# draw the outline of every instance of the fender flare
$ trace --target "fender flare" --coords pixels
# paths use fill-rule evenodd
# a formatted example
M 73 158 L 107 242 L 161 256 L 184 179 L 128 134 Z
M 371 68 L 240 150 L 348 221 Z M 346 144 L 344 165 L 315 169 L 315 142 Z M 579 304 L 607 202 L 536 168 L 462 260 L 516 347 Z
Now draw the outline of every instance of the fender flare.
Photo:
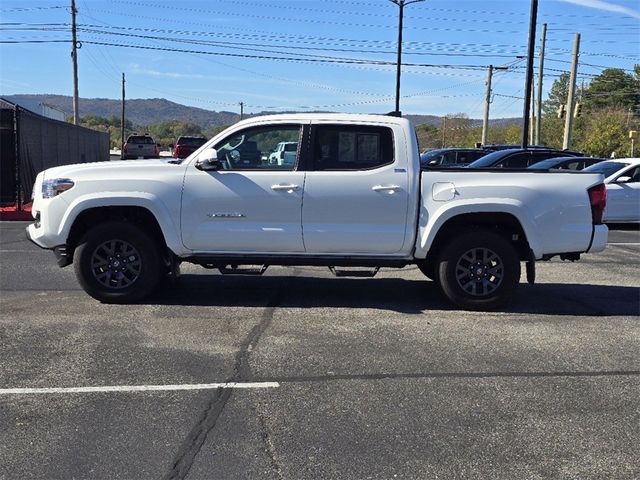
M 144 192 L 99 192 L 101 193 L 83 195 L 74 199 L 69 205 L 60 223 L 58 234 L 61 238 L 68 238 L 72 226 L 79 215 L 88 209 L 104 207 L 140 207 L 146 209 L 154 216 L 161 230 L 168 248 L 176 254 L 186 253 L 190 252 L 182 245 L 179 227 L 175 223 L 168 209 L 156 195 Z
M 527 213 L 520 201 L 509 199 L 487 199 L 481 204 L 471 202 L 457 202 L 441 207 L 433 216 L 428 218 L 427 223 L 419 226 L 415 255 L 416 258 L 425 258 L 439 232 L 445 223 L 458 216 L 479 213 L 488 213 L 507 214 L 513 216 L 520 224 L 532 251 L 537 258 L 542 257 L 542 246 L 540 240 L 536 234 L 536 223 Z M 423 208 L 423 214 L 427 211 Z

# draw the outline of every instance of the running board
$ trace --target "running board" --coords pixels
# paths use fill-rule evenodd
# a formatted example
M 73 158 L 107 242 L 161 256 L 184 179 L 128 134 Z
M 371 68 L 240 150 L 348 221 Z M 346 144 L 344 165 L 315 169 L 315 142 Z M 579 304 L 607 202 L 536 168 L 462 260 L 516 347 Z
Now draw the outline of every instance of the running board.
M 363 277 L 370 278 L 375 276 L 379 272 L 380 267 L 374 267 L 373 269 L 365 270 L 352 270 L 338 269 L 334 266 L 328 266 L 329 270 L 337 277 Z
M 236 265 L 226 265 L 218 268 L 221 274 L 226 275 L 262 275 L 267 269 L 269 265 L 264 265 L 246 266 L 241 268 Z

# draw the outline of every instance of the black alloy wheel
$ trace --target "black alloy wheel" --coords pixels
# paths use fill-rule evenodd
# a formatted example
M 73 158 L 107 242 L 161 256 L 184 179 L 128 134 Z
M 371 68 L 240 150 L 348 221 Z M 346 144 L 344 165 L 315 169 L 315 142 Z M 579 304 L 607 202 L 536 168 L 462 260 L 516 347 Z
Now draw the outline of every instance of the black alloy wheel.
M 104 303 L 129 303 L 137 301 L 150 294 L 158 285 L 165 274 L 158 243 L 142 229 L 126 221 L 107 221 L 96 226 L 85 233 L 75 250 L 74 257 L 74 266 L 77 279 L 84 290 L 91 296 Z
M 467 310 L 492 310 L 502 305 L 509 299 L 519 282 L 521 271 L 520 259 L 515 249 L 508 240 L 496 232 L 478 228 L 468 232 L 461 233 L 451 241 L 441 254 L 437 263 L 436 273 L 440 287 L 447 298 L 460 307 Z

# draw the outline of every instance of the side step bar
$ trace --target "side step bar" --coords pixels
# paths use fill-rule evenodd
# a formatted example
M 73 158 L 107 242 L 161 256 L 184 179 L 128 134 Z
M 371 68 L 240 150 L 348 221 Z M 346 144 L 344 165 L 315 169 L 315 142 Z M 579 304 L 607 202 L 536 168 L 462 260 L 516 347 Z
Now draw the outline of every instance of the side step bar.
M 365 270 L 354 270 L 338 269 L 334 266 L 328 266 L 329 270 L 337 277 L 365 277 L 370 278 L 375 276 L 379 272 L 380 267 L 374 267 L 373 269 Z
M 241 268 L 237 265 L 226 265 L 222 267 L 218 267 L 219 272 L 224 275 L 261 275 L 265 273 L 269 266 L 265 265 L 245 266 Z

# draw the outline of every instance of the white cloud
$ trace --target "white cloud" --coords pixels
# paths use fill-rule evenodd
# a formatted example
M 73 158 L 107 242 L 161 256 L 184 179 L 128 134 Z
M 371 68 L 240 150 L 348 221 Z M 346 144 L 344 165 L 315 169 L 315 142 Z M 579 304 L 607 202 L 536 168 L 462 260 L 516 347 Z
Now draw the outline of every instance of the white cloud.
M 630 8 L 619 5 L 601 0 L 559 0 L 563 2 L 590 8 L 618 13 L 632 17 L 640 19 L 640 11 L 635 10 Z
M 137 64 L 133 64 L 132 69 L 133 73 L 152 76 L 173 78 L 180 79 L 212 79 L 216 77 L 198 74 L 188 74 L 176 72 L 166 71 L 161 71 L 149 69 L 142 68 Z

